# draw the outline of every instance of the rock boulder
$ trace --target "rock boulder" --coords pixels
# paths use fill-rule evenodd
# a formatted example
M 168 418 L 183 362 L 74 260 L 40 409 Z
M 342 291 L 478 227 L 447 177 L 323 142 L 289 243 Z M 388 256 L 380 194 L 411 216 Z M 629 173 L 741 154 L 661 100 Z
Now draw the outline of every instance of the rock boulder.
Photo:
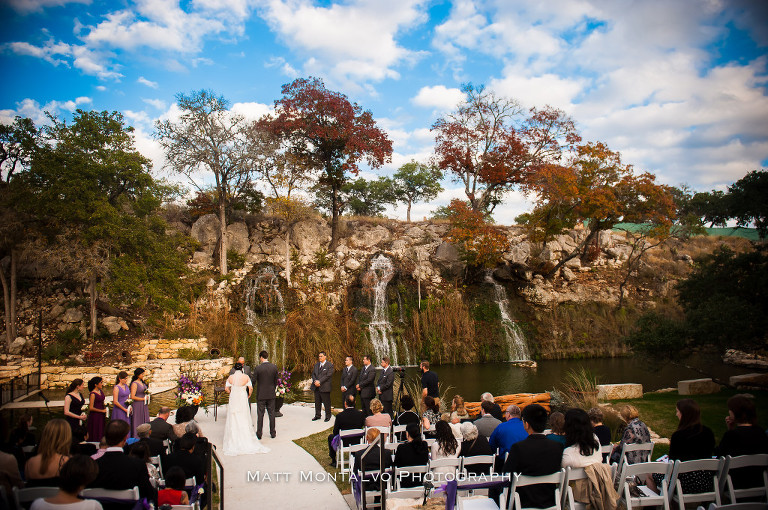
M 636 399 L 635 398 L 643 398 L 643 388 L 641 384 L 631 383 L 627 383 L 623 384 L 605 384 L 597 385 L 598 395 L 598 399 L 603 400 Z
M 69 324 L 74 323 L 80 322 L 83 318 L 83 312 L 76 308 L 68 308 L 62 317 L 62 321 Z
M 220 222 L 216 215 L 212 214 L 207 214 L 200 217 L 193 225 L 191 231 L 191 236 L 200 243 L 200 249 L 208 254 L 213 255 L 219 240 L 220 232 Z
M 678 381 L 678 393 L 681 395 L 691 395 L 710 394 L 719 392 L 722 386 L 716 383 L 710 378 L 703 378 L 705 379 L 686 380 Z
M 227 250 L 233 250 L 241 255 L 245 255 L 250 247 L 250 243 L 247 225 L 241 222 L 234 223 L 227 226 Z

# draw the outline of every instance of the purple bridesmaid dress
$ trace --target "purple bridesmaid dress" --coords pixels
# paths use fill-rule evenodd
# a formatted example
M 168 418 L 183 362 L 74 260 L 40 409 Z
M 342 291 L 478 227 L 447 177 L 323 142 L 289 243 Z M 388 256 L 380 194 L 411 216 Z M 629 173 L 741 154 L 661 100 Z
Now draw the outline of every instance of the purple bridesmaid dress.
M 111 420 L 121 420 L 130 423 L 129 417 L 126 412 L 114 405 Z M 126 385 L 125 389 L 119 386 L 118 387 L 118 402 L 126 408 L 125 401 L 130 397 L 130 388 Z

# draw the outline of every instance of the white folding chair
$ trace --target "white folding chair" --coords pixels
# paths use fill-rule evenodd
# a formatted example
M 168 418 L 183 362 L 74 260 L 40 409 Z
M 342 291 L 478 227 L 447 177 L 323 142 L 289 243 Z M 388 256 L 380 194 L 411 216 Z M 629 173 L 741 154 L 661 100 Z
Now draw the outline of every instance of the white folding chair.
M 34 453 L 34 451 L 36 447 L 36 445 L 27 445 L 29 446 L 24 446 L 21 448 L 23 453 L 28 454 Z
M 603 462 L 609 464 L 610 464 L 610 455 L 615 445 L 611 444 L 607 444 L 609 445 L 605 445 L 601 446 L 601 453 L 603 456 Z
M 401 487 L 402 479 L 409 478 L 413 475 L 418 475 L 422 482 L 422 486 L 426 478 L 426 475 L 429 471 L 429 466 L 428 464 L 425 465 L 396 467 L 394 467 L 393 478 L 395 490 L 407 489 Z
M 384 426 L 374 426 L 370 427 L 366 427 L 365 430 L 366 438 L 368 430 L 373 429 L 378 429 L 381 435 L 385 438 L 386 438 L 385 442 L 391 442 L 391 440 L 390 427 Z
M 165 479 L 164 478 L 161 461 L 161 458 L 158 454 L 157 456 L 149 457 L 149 462 L 158 468 L 158 473 L 161 479 Z
M 725 488 L 727 487 L 730 503 L 737 503 L 739 498 L 748 498 L 759 497 L 768 502 L 768 454 L 752 454 L 733 457 L 727 456 L 725 461 L 725 465 L 719 478 L 721 497 L 725 492 Z M 736 469 L 748 468 L 752 467 L 757 471 L 762 471 L 761 476 L 762 484 L 754 487 L 734 488 L 732 477 L 732 471 Z
M 170 454 L 171 452 L 171 450 L 172 444 L 170 439 L 166 439 L 164 440 L 163 441 L 163 446 L 164 444 L 166 450 L 166 454 Z
M 567 473 L 565 469 L 561 469 L 559 472 L 548 475 L 540 476 L 528 476 L 515 473 L 511 485 L 507 506 L 508 510 L 525 510 L 526 507 L 522 506 L 518 490 L 523 487 L 531 485 L 546 484 L 552 484 L 554 493 L 554 505 L 547 508 L 537 510 L 561 510 L 561 495 L 567 482 Z
M 468 475 L 468 467 L 473 466 L 490 466 L 490 470 L 488 474 L 494 474 L 494 469 L 495 455 L 475 455 L 477 456 L 463 457 L 462 467 L 461 470 L 464 475 Z
M 388 487 L 386 493 L 386 499 L 417 499 L 421 501 L 424 497 L 425 492 L 425 488 L 421 487 L 413 488 L 408 488 L 393 490 Z M 427 492 L 431 494 L 431 489 Z
M 461 510 L 498 510 L 503 508 L 507 508 L 507 504 L 509 492 L 509 487 L 505 487 L 500 496 L 498 506 L 494 500 L 487 496 L 476 495 L 474 490 L 464 488 L 476 482 L 472 480 L 460 480 L 457 485 L 457 507 Z M 499 480 L 503 480 L 510 482 L 510 474 L 495 474 L 488 477 L 488 481 Z M 465 496 L 461 493 L 469 493 L 470 495 Z
M 364 443 L 359 444 L 351 445 L 347 448 L 348 458 L 348 464 L 346 470 L 346 472 L 351 474 L 354 466 L 353 458 L 355 453 L 365 450 L 369 445 Z
M 351 446 L 362 443 L 364 438 L 365 430 L 364 428 L 359 428 L 355 429 L 339 430 L 340 442 L 339 450 L 337 452 L 337 460 L 340 471 L 343 474 L 350 472 L 349 449 Z M 349 444 L 346 446 L 344 445 L 345 439 Z
M 119 490 L 113 490 L 98 488 L 91 488 L 85 489 L 79 494 L 86 499 L 93 499 L 97 500 L 104 499 L 108 499 L 111 501 L 122 501 L 126 503 L 134 503 L 140 500 L 139 490 L 137 486 L 131 489 Z
M 189 505 L 171 505 L 171 510 L 200 510 L 200 507 L 198 502 L 197 501 Z
M 715 502 L 717 505 L 721 505 L 721 500 L 719 488 L 718 476 L 721 472 L 725 462 L 725 458 L 716 459 L 706 459 L 686 461 L 675 461 L 669 484 L 669 491 L 670 503 L 677 501 L 680 510 L 684 510 L 687 503 Z M 712 473 L 713 480 L 712 490 L 700 493 L 686 493 L 683 491 L 680 479 L 680 475 L 696 471 L 706 471 Z
M 764 503 L 754 502 L 746 502 L 744 503 L 737 503 L 721 505 L 716 505 L 715 503 L 711 503 L 708 508 L 708 510 L 765 510 L 768 508 L 768 504 Z M 705 510 L 705 508 L 700 505 L 696 510 Z
M 652 454 L 654 447 L 654 443 L 650 442 L 645 443 L 626 443 L 622 444 L 622 448 L 619 460 L 617 464 L 617 471 L 620 473 L 627 458 L 627 454 L 631 452 L 647 452 L 647 454 L 642 456 L 644 458 L 643 462 L 648 462 L 652 460 Z
M 443 458 L 430 460 L 429 465 L 429 471 L 432 475 L 435 482 L 436 483 L 448 481 L 456 479 L 456 476 L 461 465 L 461 457 L 455 458 Z M 453 476 L 449 476 L 451 471 L 446 472 L 434 472 L 438 469 L 444 470 L 444 468 L 453 468 Z
M 29 487 L 23 488 L 13 487 L 13 498 L 17 509 L 22 510 L 29 507 L 33 501 L 39 498 L 45 498 L 55 496 L 59 491 L 58 487 Z
M 393 441 L 394 442 L 404 442 L 399 439 L 399 435 L 405 433 L 407 425 L 393 425 L 392 429 Z
M 436 439 L 434 438 L 426 438 L 425 441 L 427 445 L 427 447 L 431 449 L 432 443 L 433 445 L 436 441 Z
M 646 463 L 625 464 L 619 478 L 619 483 L 617 491 L 621 500 L 625 503 L 627 510 L 632 510 L 633 507 L 652 506 L 663 506 L 663 510 L 670 510 L 669 503 L 669 487 L 668 485 L 674 464 L 665 462 L 644 462 Z M 660 486 L 661 494 L 656 494 L 644 484 L 646 475 L 660 474 L 665 477 Z M 644 483 L 637 484 L 637 488 L 642 494 L 642 496 L 631 496 L 630 484 L 639 479 Z
M 194 477 L 188 478 L 185 480 L 185 484 L 184 489 L 188 491 L 194 489 L 197 485 L 196 477 L 192 476 Z

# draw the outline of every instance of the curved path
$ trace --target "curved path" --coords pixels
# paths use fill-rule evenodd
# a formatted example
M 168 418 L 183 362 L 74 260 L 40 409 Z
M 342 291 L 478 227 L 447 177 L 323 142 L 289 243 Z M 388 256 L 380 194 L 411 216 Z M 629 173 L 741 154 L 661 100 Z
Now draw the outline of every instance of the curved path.
M 265 427 L 262 444 L 271 449 L 270 453 L 235 456 L 219 455 L 224 469 L 224 494 L 226 510 L 251 510 L 255 507 L 297 509 L 348 509 L 348 505 L 332 480 L 327 479 L 325 469 L 308 453 L 292 441 L 327 429 L 330 423 L 310 420 L 314 415 L 314 408 L 297 405 L 284 405 L 281 410 L 283 417 L 276 418 L 277 437 L 273 439 L 269 437 L 267 416 L 265 412 Z M 208 414 L 201 412 L 195 417 L 207 438 L 221 450 L 226 418 L 226 405 L 218 408 L 218 420 L 214 422 L 212 409 Z M 252 415 L 256 424 L 256 404 L 252 403 Z

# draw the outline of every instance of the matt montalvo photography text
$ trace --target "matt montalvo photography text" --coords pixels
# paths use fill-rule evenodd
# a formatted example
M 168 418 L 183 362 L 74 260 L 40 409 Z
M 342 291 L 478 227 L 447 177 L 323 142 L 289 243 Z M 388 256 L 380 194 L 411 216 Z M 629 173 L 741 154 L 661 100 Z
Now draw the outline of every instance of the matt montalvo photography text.
M 336 482 L 339 478 L 343 481 L 356 480 L 358 475 L 346 473 L 332 473 L 322 470 L 302 470 L 297 473 L 286 471 L 264 471 L 258 470 L 254 471 L 248 470 L 246 474 L 246 481 L 252 483 L 287 483 L 298 477 L 300 483 L 317 483 Z M 492 479 L 490 475 L 480 474 L 449 473 L 440 475 L 438 480 L 433 473 L 398 473 L 397 478 L 411 477 L 411 479 L 438 485 L 450 481 L 480 483 L 503 480 L 511 482 L 511 476 L 508 472 L 500 476 L 496 474 Z M 381 479 L 386 482 L 390 482 L 396 477 L 391 473 L 386 472 L 381 475 Z

